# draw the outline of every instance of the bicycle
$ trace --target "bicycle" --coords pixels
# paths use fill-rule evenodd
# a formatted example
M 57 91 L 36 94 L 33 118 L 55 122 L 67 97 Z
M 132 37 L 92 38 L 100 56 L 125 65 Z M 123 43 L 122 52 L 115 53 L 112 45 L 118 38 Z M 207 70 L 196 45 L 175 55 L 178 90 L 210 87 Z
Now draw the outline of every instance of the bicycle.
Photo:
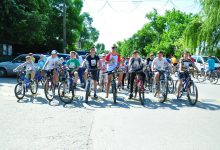
M 50 102 L 53 100 L 55 93 L 55 85 L 53 79 L 53 72 L 52 74 L 53 70 L 47 70 L 46 73 L 46 80 L 44 86 L 44 92 L 47 100 Z
M 158 101 L 162 103 L 165 102 L 167 100 L 168 90 L 168 81 L 167 76 L 165 72 L 165 70 L 157 70 L 155 71 L 159 72 L 159 80 L 158 84 L 154 86 L 156 88 L 153 88 L 153 91 L 155 91 L 154 97 L 156 97 L 156 95 L 159 95 L 159 99 L 160 98 L 160 94 L 162 94 L 162 99 L 161 99 Z M 155 84 L 156 84 L 155 80 L 154 83 Z
M 70 70 L 68 73 L 67 68 L 63 68 L 62 70 L 63 70 L 62 78 L 61 79 L 61 83 L 58 88 L 58 95 L 61 101 L 65 103 L 66 104 L 67 104 L 71 103 L 73 99 L 75 96 L 74 80 L 74 76 L 72 74 Z
M 41 82 L 42 86 L 44 86 L 45 80 L 45 78 L 42 74 L 43 71 L 42 70 L 38 70 L 35 75 L 35 79 L 39 85 L 39 82 Z
M 205 69 L 203 68 L 202 67 L 200 73 L 198 73 L 197 72 L 196 77 L 199 82 L 205 82 L 203 81 L 208 80 L 211 82 L 209 83 L 216 84 L 218 83 L 218 79 L 219 77 L 217 73 L 216 74 L 215 70 L 213 70 L 209 71 L 206 75 Z
M 20 82 L 16 84 L 14 91 L 15 95 L 19 100 L 23 98 L 23 96 L 24 98 L 26 91 L 27 93 L 29 88 L 32 94 L 36 94 L 38 90 L 38 85 L 36 81 L 31 81 L 31 79 L 26 77 L 23 73 L 20 77 Z
M 85 87 L 86 92 L 85 97 L 85 103 L 88 103 L 88 99 L 91 93 L 92 81 L 93 81 L 91 71 L 96 71 L 99 69 L 89 69 L 88 71 L 86 83 L 86 89 Z
M 141 79 L 140 75 L 138 74 L 142 72 L 139 71 L 137 73 L 136 71 L 135 81 L 134 79 L 135 83 L 134 81 L 135 85 L 134 83 L 135 89 L 134 87 L 135 91 L 135 99 L 137 95 L 138 92 L 139 98 L 139 99 L 142 105 L 144 105 L 144 98 L 145 100 L 144 93 L 145 91 L 143 79 Z
M 166 74 L 168 86 L 168 93 L 172 94 L 172 92 L 173 94 L 175 90 L 174 87 L 174 81 L 172 77 L 171 78 L 171 74 L 169 68 L 167 68 L 165 72 Z
M 104 92 L 105 87 L 106 89 L 106 83 L 105 85 L 106 81 L 103 79 L 105 79 L 106 73 L 105 71 L 104 73 L 102 73 L 100 78 L 101 82 L 100 83 L 101 91 Z
M 184 77 L 181 89 L 179 95 L 178 97 L 177 95 L 177 99 L 181 98 L 185 92 L 187 95 L 188 100 L 190 104 L 191 106 L 192 104 L 192 106 L 196 104 L 198 100 L 198 91 L 197 87 L 191 78 L 191 76 L 188 71 L 185 71 L 184 73 Z M 178 79 L 175 84 L 176 85 L 176 89 L 177 89 L 177 85 Z M 193 96 L 195 96 L 194 100 L 193 97 Z
M 149 67 L 146 73 L 146 80 L 145 85 L 146 89 L 147 89 L 151 92 L 152 92 L 153 82 L 153 73 L 150 69 Z

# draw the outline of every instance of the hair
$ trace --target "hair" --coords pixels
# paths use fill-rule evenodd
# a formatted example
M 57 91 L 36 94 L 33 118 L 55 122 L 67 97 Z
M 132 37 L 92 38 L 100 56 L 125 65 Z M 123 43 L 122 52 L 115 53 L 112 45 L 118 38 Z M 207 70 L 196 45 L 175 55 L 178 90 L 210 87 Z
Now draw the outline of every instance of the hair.
M 76 55 L 76 52 L 74 51 L 70 51 L 70 54 L 73 53 Z

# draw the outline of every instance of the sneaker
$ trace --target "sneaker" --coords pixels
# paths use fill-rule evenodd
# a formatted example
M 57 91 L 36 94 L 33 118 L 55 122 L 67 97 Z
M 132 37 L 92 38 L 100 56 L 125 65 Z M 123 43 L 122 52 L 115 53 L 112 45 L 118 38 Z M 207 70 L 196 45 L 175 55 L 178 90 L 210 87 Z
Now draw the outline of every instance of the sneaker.
M 98 98 L 99 97 L 95 94 L 94 93 L 94 98 Z
M 133 94 L 131 93 L 130 92 L 129 96 L 128 100 L 129 99 L 133 98 Z

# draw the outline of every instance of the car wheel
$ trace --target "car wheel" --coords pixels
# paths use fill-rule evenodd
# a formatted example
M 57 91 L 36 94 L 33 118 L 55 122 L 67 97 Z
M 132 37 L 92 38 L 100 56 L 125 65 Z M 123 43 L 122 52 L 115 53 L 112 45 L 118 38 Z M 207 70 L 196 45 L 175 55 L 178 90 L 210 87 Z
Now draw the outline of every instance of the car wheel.
M 3 68 L 0 68 L 0 77 L 3 77 L 7 75 L 7 71 Z

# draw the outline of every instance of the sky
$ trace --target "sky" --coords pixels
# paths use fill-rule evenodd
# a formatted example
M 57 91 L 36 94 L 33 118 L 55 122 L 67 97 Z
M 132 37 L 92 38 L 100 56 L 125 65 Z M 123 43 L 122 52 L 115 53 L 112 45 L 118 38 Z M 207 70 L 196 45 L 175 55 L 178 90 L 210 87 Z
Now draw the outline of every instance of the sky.
M 93 19 L 93 25 L 100 33 L 97 43 L 104 43 L 107 49 L 111 49 L 111 46 L 118 41 L 121 41 L 130 37 L 145 25 L 148 21 L 144 15 L 149 12 L 156 8 L 159 14 L 163 15 L 166 10 L 170 10 L 174 8 L 182 11 L 188 13 L 196 13 L 200 11 L 199 3 L 198 0 L 84 0 L 84 5 L 82 11 L 90 14 Z

